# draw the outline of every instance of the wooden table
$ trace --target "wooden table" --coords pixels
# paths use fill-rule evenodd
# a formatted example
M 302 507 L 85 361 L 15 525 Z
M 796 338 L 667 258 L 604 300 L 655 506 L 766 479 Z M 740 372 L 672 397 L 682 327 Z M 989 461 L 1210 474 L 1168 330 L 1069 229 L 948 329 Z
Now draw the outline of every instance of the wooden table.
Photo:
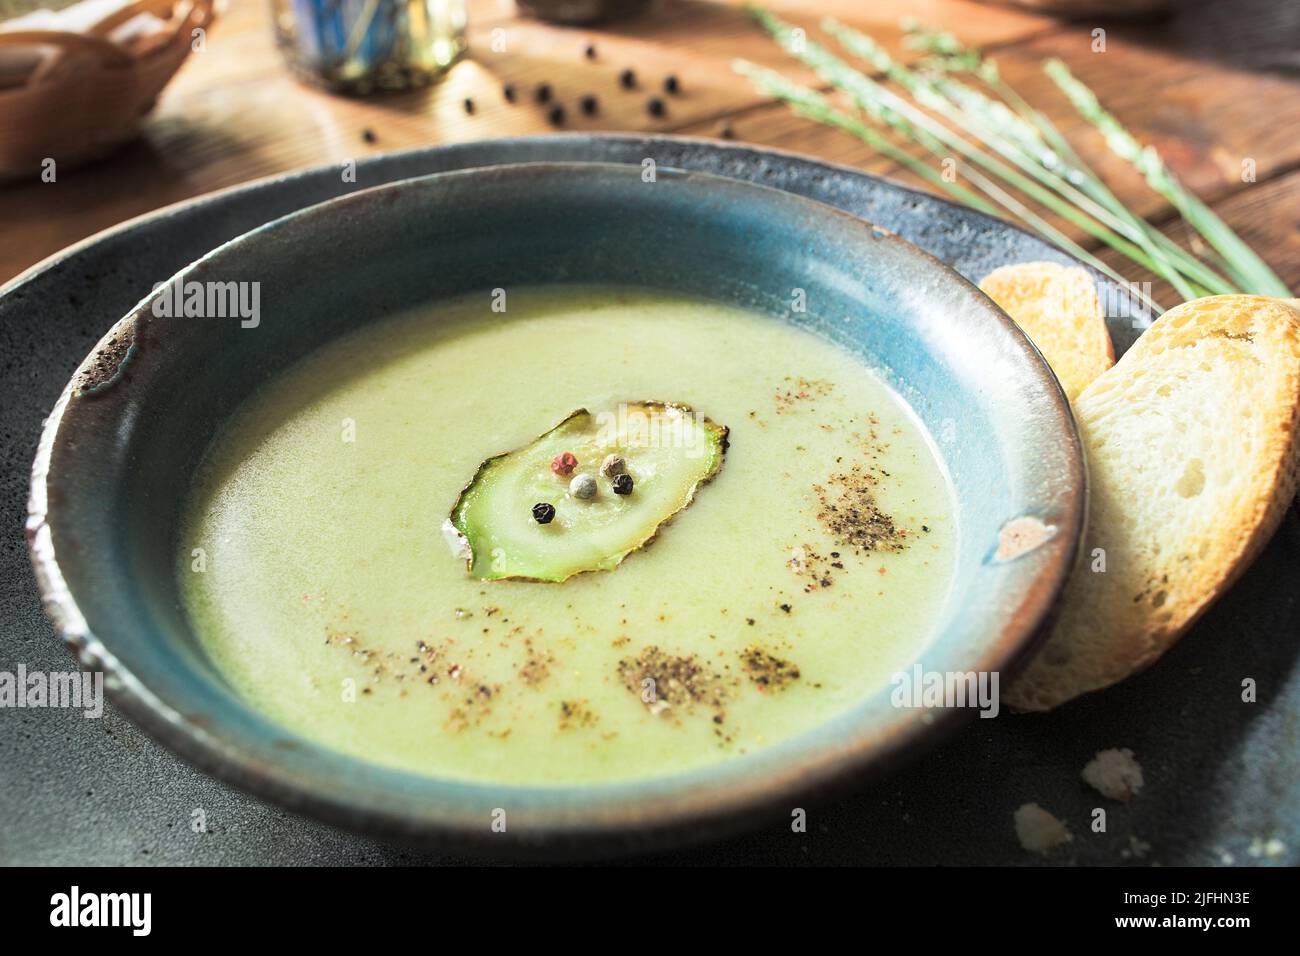
M 725 132 L 743 141 L 792 150 L 922 184 L 854 137 L 793 116 L 783 105 L 766 100 L 731 70 L 732 59 L 742 56 L 808 82 L 813 77 L 778 49 L 734 2 L 663 0 L 647 15 L 590 29 L 558 27 L 518 16 L 511 0 L 471 0 L 470 54 L 440 84 L 422 91 L 363 100 L 335 97 L 297 83 L 286 70 L 272 42 L 267 5 L 259 0 L 233 0 L 210 31 L 205 50 L 195 53 L 163 95 L 141 138 L 94 166 L 62 174 L 55 183 L 29 182 L 0 187 L 0 283 L 74 241 L 127 219 L 209 191 L 284 172 L 407 147 L 552 131 L 547 111 L 529 94 L 546 81 L 566 107 L 565 130 L 647 130 L 713 137 Z M 1180 238 L 1186 231 L 1172 209 L 1109 151 L 1040 72 L 1043 58 L 1060 56 L 1143 141 L 1153 143 L 1180 177 L 1261 253 L 1293 289 L 1300 286 L 1300 4 L 1290 0 L 1181 0 L 1172 18 L 1146 25 L 1097 20 L 1071 24 L 1011 8 L 958 0 L 768 0 L 768 6 L 818 36 L 817 23 L 825 13 L 870 32 L 905 59 L 918 56 L 903 46 L 899 20 L 909 15 L 993 53 L 1005 78 L 1055 120 L 1128 205 Z M 666 114 L 651 116 L 646 103 L 670 73 L 680 79 L 681 95 L 665 96 Z M 1108 250 L 1103 256 L 1134 281 L 1148 278 Z M 637 72 L 639 90 L 621 90 L 617 75 L 629 66 Z M 598 97 L 597 115 L 584 116 L 577 103 L 585 93 Z M 513 106 L 501 95 L 504 83 L 514 83 L 522 94 Z M 1094 52 L 1092 30 L 1106 29 L 1106 52 Z M 1254 181 L 1243 181 L 1243 165 L 1253 161 Z M 1177 297 L 1157 283 L 1154 289 L 1172 303 Z

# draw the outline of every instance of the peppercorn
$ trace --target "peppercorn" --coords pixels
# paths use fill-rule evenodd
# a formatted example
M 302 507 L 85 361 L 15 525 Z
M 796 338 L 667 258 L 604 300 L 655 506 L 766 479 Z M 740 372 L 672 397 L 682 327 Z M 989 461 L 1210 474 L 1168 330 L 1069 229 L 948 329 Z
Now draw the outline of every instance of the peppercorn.
M 630 69 L 624 69 L 619 76 L 619 83 L 625 89 L 634 89 L 636 86 L 636 77 L 634 71 Z
M 503 87 L 503 95 L 506 101 L 510 103 L 516 102 L 517 94 L 515 86 L 510 83 L 506 83 Z
M 680 91 L 680 82 L 676 76 L 670 74 L 665 79 L 663 83 L 663 87 L 666 92 L 672 95 L 677 95 Z
M 548 112 L 548 121 L 554 126 L 563 126 L 565 119 L 565 111 L 562 106 L 556 105 Z
M 652 116 L 661 117 L 666 113 L 666 106 L 663 100 L 657 97 L 653 97 L 646 103 L 646 109 Z
M 629 474 L 623 473 L 615 476 L 612 483 L 613 492 L 621 496 L 625 496 L 631 494 L 633 490 L 634 482 L 632 478 Z
M 597 492 L 597 484 L 595 479 L 591 474 L 583 473 L 574 476 L 569 486 L 569 492 L 575 499 L 588 500 L 594 498 Z
M 532 514 L 537 523 L 545 525 L 550 523 L 554 518 L 556 513 L 556 509 L 551 503 L 541 502 L 534 505 L 532 509 Z
M 361 134 L 364 141 L 371 144 L 375 143 L 377 141 L 377 137 L 374 131 L 368 127 L 363 129 Z
M 624 472 L 626 464 L 625 460 L 621 456 L 611 453 L 605 457 L 601 464 L 599 471 L 601 475 L 608 478 L 612 478 Z
M 566 477 L 571 474 L 578 464 L 578 460 L 574 454 L 567 451 L 558 455 L 552 460 L 551 469 L 556 475 Z
M 463 102 L 464 111 L 468 114 L 473 115 L 475 111 L 475 104 L 473 98 L 466 97 Z
M 595 114 L 598 109 L 598 99 L 593 95 L 588 94 L 583 96 L 580 100 L 580 107 L 583 113 L 589 116 Z
M 536 101 L 540 104 L 544 104 L 550 101 L 552 97 L 552 87 L 547 83 L 541 83 L 536 87 L 535 94 Z
M 588 43 L 584 49 L 584 54 L 587 59 L 592 60 L 596 59 L 597 53 L 595 45 Z
M 719 137 L 723 139 L 734 139 L 735 135 L 734 129 L 729 123 L 723 122 L 718 131 Z

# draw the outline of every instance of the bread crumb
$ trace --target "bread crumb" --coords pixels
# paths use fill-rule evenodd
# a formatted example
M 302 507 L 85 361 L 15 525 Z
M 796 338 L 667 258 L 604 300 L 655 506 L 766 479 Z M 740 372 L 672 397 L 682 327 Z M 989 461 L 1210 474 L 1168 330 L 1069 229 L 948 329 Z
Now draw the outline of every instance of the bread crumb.
M 1266 841 L 1258 837 L 1254 837 L 1248 849 L 1249 855 L 1254 858 L 1275 858 L 1283 855 L 1287 851 L 1284 843 L 1276 838 L 1271 838 Z
M 1015 811 L 1014 820 L 1018 840 L 1025 850 L 1042 854 L 1046 854 L 1058 846 L 1072 840 L 1072 836 L 1065 825 L 1052 814 L 1034 803 L 1025 803 Z
M 1132 750 L 1126 748 L 1100 751 L 1083 769 L 1082 777 L 1085 782 L 1107 798 L 1126 803 L 1138 794 L 1144 784 L 1142 768 L 1134 758 Z

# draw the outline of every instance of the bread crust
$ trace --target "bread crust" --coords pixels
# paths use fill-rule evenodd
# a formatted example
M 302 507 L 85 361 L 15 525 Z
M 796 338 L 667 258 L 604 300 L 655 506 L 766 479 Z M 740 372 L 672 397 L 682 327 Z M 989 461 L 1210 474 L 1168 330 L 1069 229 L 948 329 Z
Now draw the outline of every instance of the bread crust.
M 1162 316 L 1113 367 L 1082 391 L 1074 406 L 1089 463 L 1094 503 L 1083 551 L 1063 597 L 1059 616 L 1046 642 L 1007 690 L 1005 703 L 1017 710 L 1048 710 L 1082 694 L 1106 687 L 1150 665 L 1176 641 L 1243 572 L 1265 547 L 1294 499 L 1300 474 L 1300 312 L 1286 300 L 1228 294 L 1186 302 Z M 1250 392 L 1250 420 L 1233 422 L 1209 413 L 1193 439 L 1204 456 L 1230 443 L 1224 430 L 1254 428 L 1245 460 L 1231 462 L 1235 487 L 1215 490 L 1216 532 L 1201 542 L 1195 556 L 1159 548 L 1160 541 L 1178 542 L 1180 528 L 1152 528 L 1152 476 L 1104 446 L 1138 414 L 1160 415 L 1161 383 L 1178 371 L 1180 387 L 1188 388 L 1189 356 L 1196 356 L 1190 374 L 1223 373 L 1229 362 L 1233 379 Z M 1090 565 L 1094 547 L 1116 546 L 1126 564 L 1120 573 L 1097 574 Z M 1147 408 L 1134 409 L 1129 400 L 1139 384 L 1151 397 Z
M 1114 352 L 1093 277 L 1083 268 L 1044 261 L 1002 266 L 988 274 L 978 287 L 1016 322 L 1038 348 L 1058 378 L 1068 399 L 1072 400 L 1094 379 L 1114 364 Z

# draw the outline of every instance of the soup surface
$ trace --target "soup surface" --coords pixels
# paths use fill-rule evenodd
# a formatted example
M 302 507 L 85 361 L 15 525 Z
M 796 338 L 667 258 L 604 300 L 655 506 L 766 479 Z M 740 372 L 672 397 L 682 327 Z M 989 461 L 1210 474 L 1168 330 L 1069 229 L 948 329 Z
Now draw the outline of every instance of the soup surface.
M 512 784 L 565 784 L 624 780 L 678 772 L 750 752 L 813 728 L 885 685 L 920 652 L 936 625 L 952 574 L 957 536 L 950 486 L 930 443 L 907 407 L 860 360 L 808 331 L 729 307 L 637 291 L 562 287 L 510 291 L 506 314 L 494 313 L 486 293 L 369 326 L 316 352 L 249 399 L 215 442 L 193 488 L 177 567 L 187 608 L 209 655 L 239 693 L 279 723 L 317 741 L 375 762 L 431 775 Z M 646 399 L 683 403 L 730 429 L 730 446 L 719 472 L 646 548 L 632 553 L 614 570 L 578 574 L 563 583 L 472 579 L 440 529 L 458 495 L 485 458 L 526 445 L 578 408 L 606 408 Z

